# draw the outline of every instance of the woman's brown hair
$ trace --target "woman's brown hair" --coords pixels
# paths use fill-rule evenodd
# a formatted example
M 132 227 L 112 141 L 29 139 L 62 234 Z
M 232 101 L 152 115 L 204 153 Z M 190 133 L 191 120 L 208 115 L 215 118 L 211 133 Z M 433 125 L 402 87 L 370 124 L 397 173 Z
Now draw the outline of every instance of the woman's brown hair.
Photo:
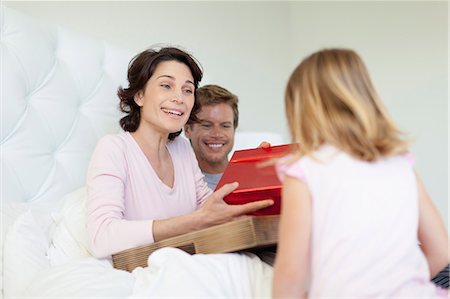
M 159 63 L 166 61 L 176 61 L 185 64 L 191 71 L 194 81 L 195 88 L 196 90 L 202 78 L 203 73 L 198 63 L 194 57 L 182 50 L 174 47 L 164 47 L 159 50 L 149 49 L 142 52 L 134 57 L 130 62 L 128 68 L 128 88 L 119 87 L 117 94 L 120 100 L 119 106 L 121 111 L 127 114 L 120 119 L 120 124 L 123 130 L 130 132 L 135 132 L 139 127 L 141 116 L 140 108 L 134 100 L 135 95 L 140 91 L 144 89 L 148 81 L 155 71 Z M 169 140 L 175 139 L 182 131 L 169 133 Z

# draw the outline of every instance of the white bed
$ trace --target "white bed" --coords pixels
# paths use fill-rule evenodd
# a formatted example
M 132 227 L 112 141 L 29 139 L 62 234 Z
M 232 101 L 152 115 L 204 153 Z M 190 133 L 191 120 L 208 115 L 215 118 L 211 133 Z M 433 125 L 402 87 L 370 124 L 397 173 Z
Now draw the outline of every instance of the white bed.
M 134 53 L 72 33 L 55 25 L 41 23 L 7 7 L 1 6 L 1 198 L 2 232 L 1 238 L 2 272 L 2 294 L 5 298 L 30 297 L 40 298 L 149 297 L 266 297 L 270 296 L 271 268 L 252 255 L 235 254 L 190 256 L 176 249 L 163 249 L 151 256 L 153 266 L 139 269 L 131 273 L 113 269 L 109 261 L 93 259 L 89 251 L 85 226 L 85 174 L 92 149 L 101 136 L 119 130 L 116 90 L 119 85 L 125 84 L 127 66 Z M 237 136 L 237 148 L 255 146 L 263 139 L 278 145 L 282 140 L 277 134 L 242 133 Z M 247 143 L 254 138 L 254 144 Z

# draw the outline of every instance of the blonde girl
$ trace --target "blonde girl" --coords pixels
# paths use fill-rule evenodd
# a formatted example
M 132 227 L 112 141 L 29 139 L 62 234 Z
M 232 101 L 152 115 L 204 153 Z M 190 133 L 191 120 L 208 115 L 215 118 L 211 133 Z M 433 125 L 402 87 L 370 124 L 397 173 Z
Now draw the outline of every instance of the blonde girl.
M 279 242 L 274 271 L 273 298 L 447 298 L 448 293 L 430 282 L 430 278 L 449 263 L 449 245 L 446 229 L 422 182 L 413 169 L 413 160 L 408 151 L 408 142 L 391 119 L 375 91 L 364 63 L 354 51 L 343 49 L 328 49 L 314 53 L 302 61 L 292 74 L 287 85 L 285 98 L 286 112 L 292 141 L 301 145 L 296 150 L 298 158 L 278 163 L 278 170 L 283 182 L 282 205 Z

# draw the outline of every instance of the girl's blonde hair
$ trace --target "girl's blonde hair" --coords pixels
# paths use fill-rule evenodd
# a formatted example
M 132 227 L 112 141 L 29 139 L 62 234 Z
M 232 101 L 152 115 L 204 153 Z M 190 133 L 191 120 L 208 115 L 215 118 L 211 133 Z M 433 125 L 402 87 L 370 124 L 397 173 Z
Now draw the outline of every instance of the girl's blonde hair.
M 309 155 L 324 143 L 330 144 L 360 160 L 373 161 L 381 157 L 405 153 L 407 150 L 408 144 L 388 114 L 377 94 L 372 84 L 367 70 L 361 58 L 353 50 L 339 49 L 327 49 L 314 53 L 302 61 L 292 74 L 287 85 L 285 97 L 285 105 L 292 141 L 300 144 L 299 150 L 301 155 Z

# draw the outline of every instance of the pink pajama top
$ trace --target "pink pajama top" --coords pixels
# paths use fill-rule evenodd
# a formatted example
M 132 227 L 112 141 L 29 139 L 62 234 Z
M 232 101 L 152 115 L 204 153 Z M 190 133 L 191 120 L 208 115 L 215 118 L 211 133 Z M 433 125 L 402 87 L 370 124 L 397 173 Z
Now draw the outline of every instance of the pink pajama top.
M 208 195 L 212 192 L 204 181 L 194 153 L 188 141 L 180 137 L 168 142 L 167 146 L 174 165 L 174 184 L 172 188 L 164 184 L 159 178 L 144 154 L 130 133 L 126 132 L 115 135 L 107 135 L 99 141 L 94 151 L 88 171 L 87 180 L 88 199 L 87 206 L 87 227 L 90 239 L 91 249 L 96 257 L 106 257 L 123 250 L 154 242 L 152 226 L 154 220 L 165 219 L 193 212 L 201 206 Z
M 279 163 L 278 168 L 279 177 L 283 180 L 285 176 L 297 178 L 306 184 L 312 196 L 312 225 L 310 251 L 310 281 L 309 298 L 446 298 L 447 292 L 439 289 L 431 282 L 427 262 L 418 244 L 419 196 L 411 156 L 398 156 L 381 159 L 372 163 L 358 160 L 332 146 L 325 145 L 314 153 L 314 157 L 306 156 L 291 164 Z

